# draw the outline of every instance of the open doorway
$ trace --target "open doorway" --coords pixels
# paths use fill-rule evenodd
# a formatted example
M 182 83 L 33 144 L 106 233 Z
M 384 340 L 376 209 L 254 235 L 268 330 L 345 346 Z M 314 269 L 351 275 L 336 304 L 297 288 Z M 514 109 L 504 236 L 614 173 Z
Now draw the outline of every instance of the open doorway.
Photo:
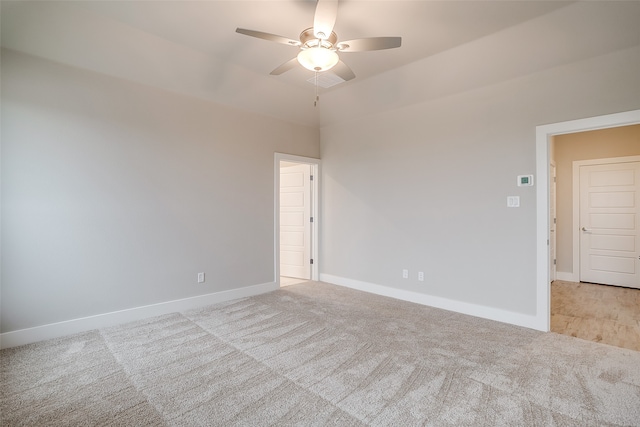
M 552 141 L 555 136 L 559 135 L 631 125 L 640 123 L 640 110 L 608 115 L 547 125 L 536 127 L 536 140 L 537 164 L 536 168 L 539 185 L 536 193 L 537 209 L 537 309 L 536 317 L 538 330 L 550 331 L 550 281 L 551 277 L 550 254 L 550 203 L 550 163 L 552 159 L 551 151 L 553 148 Z M 562 273 L 558 272 L 559 279 Z
M 275 260 L 276 282 L 282 287 L 318 279 L 318 239 L 319 173 L 320 161 L 315 159 L 276 153 L 275 164 L 275 243 Z
M 636 322 L 640 312 L 640 227 L 640 124 L 556 135 L 552 138 L 550 156 L 557 165 L 557 185 L 558 205 L 556 210 L 558 243 L 557 257 L 557 281 L 551 274 L 550 303 L 550 330 L 556 333 L 640 351 L 640 325 Z M 553 211 L 553 191 L 550 191 L 550 211 Z M 550 235 L 552 241 L 554 223 L 550 222 Z M 550 190 L 555 183 L 550 179 Z
M 630 280 L 639 283 L 638 277 L 626 277 L 635 270 L 636 247 L 640 247 L 637 236 L 639 223 L 638 200 L 639 171 L 637 166 L 640 159 L 640 124 L 564 134 L 553 136 L 551 143 L 551 158 L 557 165 L 557 185 L 558 205 L 556 210 L 558 243 L 557 258 L 557 278 L 565 281 L 602 283 L 624 286 Z M 602 282 L 600 275 L 615 276 Z

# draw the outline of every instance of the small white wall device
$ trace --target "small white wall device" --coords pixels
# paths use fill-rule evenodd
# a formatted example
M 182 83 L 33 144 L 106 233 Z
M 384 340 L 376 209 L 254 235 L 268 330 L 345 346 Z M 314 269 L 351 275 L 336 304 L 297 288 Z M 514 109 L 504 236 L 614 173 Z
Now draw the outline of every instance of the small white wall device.
M 507 206 L 511 208 L 516 208 L 520 207 L 520 197 L 518 196 L 508 196 L 507 199 Z
M 534 184 L 534 176 L 532 175 L 521 175 L 517 177 L 518 181 L 517 180 L 517 185 L 521 187 L 522 186 L 533 186 Z

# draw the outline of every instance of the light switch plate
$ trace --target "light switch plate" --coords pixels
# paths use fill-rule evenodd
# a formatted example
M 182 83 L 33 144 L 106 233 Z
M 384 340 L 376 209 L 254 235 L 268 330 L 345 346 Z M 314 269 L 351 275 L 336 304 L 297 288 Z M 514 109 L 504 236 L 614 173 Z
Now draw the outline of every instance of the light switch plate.
M 520 207 L 520 200 L 519 196 L 508 196 L 507 199 L 507 206 L 510 207 Z

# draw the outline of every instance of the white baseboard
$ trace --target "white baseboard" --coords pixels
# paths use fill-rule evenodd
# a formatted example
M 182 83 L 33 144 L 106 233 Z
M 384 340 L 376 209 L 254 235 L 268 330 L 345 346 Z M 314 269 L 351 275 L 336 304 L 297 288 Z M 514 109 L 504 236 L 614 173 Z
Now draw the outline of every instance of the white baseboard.
M 0 334 L 0 348 L 8 348 L 95 329 L 112 326 L 123 323 L 166 314 L 184 311 L 190 309 L 235 299 L 257 295 L 279 289 L 276 282 L 261 284 L 171 301 L 128 309 L 60 322 L 13 331 Z
M 473 316 L 543 331 L 547 331 L 546 326 L 547 322 L 537 316 L 523 314 L 495 308 L 458 301 L 448 299 L 424 294 L 360 281 L 326 274 L 320 274 L 320 280 L 324 282 L 402 300 Z
M 579 282 L 579 275 L 576 273 L 565 272 L 557 271 L 556 274 L 556 280 L 566 281 L 575 282 Z

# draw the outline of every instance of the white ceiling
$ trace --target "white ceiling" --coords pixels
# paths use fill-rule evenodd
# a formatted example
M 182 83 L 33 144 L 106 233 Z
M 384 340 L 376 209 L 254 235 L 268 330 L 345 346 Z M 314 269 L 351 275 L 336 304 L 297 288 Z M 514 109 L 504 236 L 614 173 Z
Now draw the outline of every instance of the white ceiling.
M 300 32 L 313 24 L 315 1 L 268 0 L 254 1 L 34 1 L 11 2 L 2 0 L 2 46 L 71 65 L 244 109 L 314 126 L 322 125 L 322 104 L 318 109 L 312 106 L 314 87 L 306 81 L 314 74 L 299 67 L 280 76 L 269 76 L 270 71 L 298 54 L 296 48 L 234 33 L 237 26 L 297 39 Z M 567 7 L 571 2 L 549 1 L 365 1 L 341 0 L 335 30 L 340 40 L 379 36 L 402 36 L 402 48 L 372 52 L 342 53 L 340 58 L 355 71 L 356 79 L 321 91 L 326 94 L 343 91 L 388 72 L 450 50 Z M 628 27 L 638 20 L 620 23 Z

